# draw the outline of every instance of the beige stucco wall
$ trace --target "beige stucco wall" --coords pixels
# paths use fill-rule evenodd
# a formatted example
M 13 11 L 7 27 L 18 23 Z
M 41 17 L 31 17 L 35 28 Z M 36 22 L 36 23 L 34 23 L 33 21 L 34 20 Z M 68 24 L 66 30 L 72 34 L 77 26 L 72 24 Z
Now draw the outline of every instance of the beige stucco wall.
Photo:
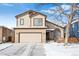
M 18 43 L 19 35 L 20 32 L 32 32 L 36 33 L 34 32 L 39 33 L 39 32 L 42 33 L 42 35 L 41 33 L 42 37 L 41 39 L 42 43 L 46 42 L 46 30 L 44 29 L 15 29 L 15 42 Z
M 31 18 L 30 18 L 28 14 L 26 14 L 22 16 L 17 18 L 16 21 L 16 27 L 19 28 L 34 28 L 35 27 L 36 28 L 41 27 L 41 28 L 45 27 L 45 16 L 38 14 L 40 15 L 36 15 Z M 43 20 L 43 26 L 33 26 L 33 19 L 35 18 L 42 18 Z M 23 18 L 24 20 L 24 25 L 20 25 L 20 19 Z
M 17 18 L 16 21 L 16 27 L 21 28 L 27 28 L 25 27 L 29 28 L 30 26 L 30 19 L 28 14 L 26 14 L 22 16 Z M 20 19 L 24 18 L 22 19 L 24 19 L 24 25 L 20 25 Z

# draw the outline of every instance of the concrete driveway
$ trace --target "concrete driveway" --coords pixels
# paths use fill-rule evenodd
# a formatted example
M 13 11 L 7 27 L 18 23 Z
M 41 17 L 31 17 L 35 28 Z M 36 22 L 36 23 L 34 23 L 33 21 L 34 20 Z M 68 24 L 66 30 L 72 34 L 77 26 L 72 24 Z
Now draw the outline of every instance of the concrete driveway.
M 40 42 L 40 44 L 36 44 L 24 43 L 12 43 L 0 44 L 0 56 L 79 56 L 79 52 L 78 54 L 79 50 L 79 43 L 77 44 L 68 44 L 68 45 L 66 48 L 63 43 L 56 43 L 52 42 L 54 43 L 47 43 L 42 45 Z
M 23 43 L 11 43 L 9 44 L 2 44 L 4 45 L 4 49 L 3 47 L 0 47 L 1 48 L 0 53 L 1 56 L 45 56 L 45 51 L 42 45 L 41 44 L 37 44 Z

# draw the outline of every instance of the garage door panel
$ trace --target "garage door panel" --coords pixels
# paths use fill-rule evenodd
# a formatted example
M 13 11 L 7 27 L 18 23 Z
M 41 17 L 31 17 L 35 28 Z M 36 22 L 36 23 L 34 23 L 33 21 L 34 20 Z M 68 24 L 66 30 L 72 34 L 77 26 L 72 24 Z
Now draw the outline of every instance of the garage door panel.
M 21 33 L 20 36 L 20 42 L 23 42 L 21 43 L 26 42 L 41 42 L 41 33 Z

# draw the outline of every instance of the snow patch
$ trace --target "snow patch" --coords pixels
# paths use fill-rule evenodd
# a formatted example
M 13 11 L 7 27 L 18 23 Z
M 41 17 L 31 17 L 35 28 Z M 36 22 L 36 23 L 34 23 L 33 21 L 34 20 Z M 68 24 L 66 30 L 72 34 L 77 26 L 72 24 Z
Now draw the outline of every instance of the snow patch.
M 2 50 L 12 45 L 11 43 L 3 43 L 5 44 L 0 44 L 0 50 Z
M 49 56 L 79 56 L 79 52 L 78 54 L 79 50 L 79 44 L 68 44 L 68 46 L 64 46 L 64 43 L 48 43 L 50 44 L 45 44 L 44 49 L 45 47 L 46 55 Z

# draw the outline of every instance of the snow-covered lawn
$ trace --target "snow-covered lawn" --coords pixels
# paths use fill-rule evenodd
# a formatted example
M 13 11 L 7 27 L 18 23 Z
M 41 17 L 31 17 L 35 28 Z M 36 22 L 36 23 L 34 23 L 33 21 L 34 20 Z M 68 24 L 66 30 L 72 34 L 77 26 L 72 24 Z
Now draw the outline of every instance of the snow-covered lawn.
M 2 43 L 4 44 L 0 44 L 0 51 L 6 48 L 7 48 L 13 44 L 9 43 Z
M 62 43 L 48 43 L 44 45 L 44 46 L 46 53 L 47 56 L 79 56 L 79 44 L 68 44 L 68 46 L 64 46 L 64 44 Z

